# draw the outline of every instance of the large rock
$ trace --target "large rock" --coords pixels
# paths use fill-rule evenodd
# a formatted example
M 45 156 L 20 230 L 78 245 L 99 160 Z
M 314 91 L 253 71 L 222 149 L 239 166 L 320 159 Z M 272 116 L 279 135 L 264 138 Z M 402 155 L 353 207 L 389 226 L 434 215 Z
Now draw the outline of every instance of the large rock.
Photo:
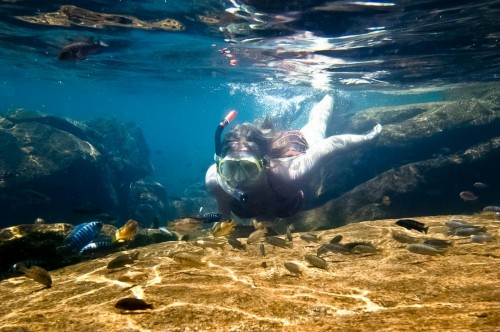
M 358 223 L 319 233 L 324 244 L 337 234 L 344 236 L 341 243 L 363 241 L 372 243 L 380 251 L 370 254 L 329 254 L 324 257 L 328 265 L 326 270 L 312 267 L 304 259 L 305 254 L 315 254 L 320 243 L 307 243 L 294 234 L 293 248 L 283 249 L 266 245 L 267 256 L 263 257 L 257 243 L 249 246 L 246 251 L 232 249 L 227 243 L 223 249 L 202 249 L 187 242 L 170 242 L 139 248 L 139 259 L 129 266 L 117 271 L 109 271 L 106 266 L 117 254 L 50 271 L 53 283 L 50 289 L 24 276 L 2 281 L 0 285 L 0 323 L 3 331 L 147 331 L 406 331 L 425 330 L 448 331 L 497 331 L 500 319 L 498 277 L 498 262 L 500 251 L 497 241 L 483 244 L 471 243 L 468 237 L 448 237 L 443 223 L 451 218 L 459 218 L 476 225 L 485 226 L 490 234 L 498 235 L 498 224 L 468 216 L 437 216 L 417 219 L 430 227 L 428 235 L 394 226 L 394 220 Z M 454 244 L 442 255 L 430 256 L 414 254 L 390 237 L 393 229 L 421 240 L 430 237 L 450 240 Z M 116 301 L 128 297 L 140 297 L 154 308 L 126 315 L 115 308 Z M 205 262 L 195 267 L 181 264 L 170 257 L 181 251 L 186 251 Z M 283 265 L 293 261 L 302 272 L 301 276 L 292 275 Z
M 38 216 L 49 221 L 84 220 L 99 214 L 116 215 L 124 212 L 129 201 L 129 184 L 151 173 L 152 169 L 148 162 L 149 154 L 142 132 L 136 126 L 121 124 L 114 120 L 95 120 L 83 123 L 39 113 L 18 109 L 7 113 L 4 117 L 0 117 L 0 203 L 2 210 L 0 217 L 0 226 L 5 226 L 33 222 Z
M 366 132 L 377 123 L 382 123 L 384 128 L 380 136 L 359 149 L 340 155 L 325 166 L 312 182 L 312 186 L 306 190 L 306 209 L 320 208 L 304 218 L 302 214 L 291 220 L 306 225 L 303 218 L 321 220 L 314 223 L 325 227 L 333 227 L 353 221 L 380 218 L 402 217 L 408 215 L 420 215 L 450 213 L 467 213 L 489 204 L 500 205 L 500 182 L 497 169 L 500 159 L 499 133 L 500 129 L 500 107 L 493 95 L 485 93 L 486 98 L 419 104 L 371 109 L 354 114 L 344 125 L 343 132 Z M 473 189 L 481 198 L 476 202 L 464 202 L 459 199 L 459 192 Z M 489 188 L 473 188 L 474 182 L 484 182 Z M 388 196 L 392 203 L 385 205 L 381 204 L 384 196 Z

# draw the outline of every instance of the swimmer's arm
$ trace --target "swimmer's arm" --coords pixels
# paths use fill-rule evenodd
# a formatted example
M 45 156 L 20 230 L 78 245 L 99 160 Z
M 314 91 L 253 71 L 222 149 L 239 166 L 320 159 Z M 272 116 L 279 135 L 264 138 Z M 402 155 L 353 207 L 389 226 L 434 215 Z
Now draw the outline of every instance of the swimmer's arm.
M 218 182 L 217 175 L 216 165 L 214 163 L 208 170 L 206 174 L 205 181 L 207 188 L 211 194 L 215 196 L 217 203 L 218 208 L 218 212 L 221 213 L 224 219 L 230 218 L 231 214 L 230 203 L 230 198 L 224 191 Z
M 378 123 L 371 132 L 365 135 L 338 135 L 329 137 L 323 140 L 321 143 L 314 147 L 309 148 L 305 153 L 295 158 L 292 162 L 289 168 L 289 172 L 290 180 L 294 181 L 299 180 L 313 173 L 320 167 L 331 157 L 340 153 L 354 148 L 360 145 L 361 143 L 369 141 L 379 135 L 383 127 Z

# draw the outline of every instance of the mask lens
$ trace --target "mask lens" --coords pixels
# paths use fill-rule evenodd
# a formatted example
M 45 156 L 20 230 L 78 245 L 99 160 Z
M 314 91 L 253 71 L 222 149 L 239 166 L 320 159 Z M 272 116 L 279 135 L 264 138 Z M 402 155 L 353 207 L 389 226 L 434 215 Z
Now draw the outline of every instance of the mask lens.
M 258 178 L 261 170 L 261 166 L 258 160 L 242 160 L 222 159 L 219 165 L 219 172 L 220 176 L 227 180 L 232 180 L 243 181 L 248 180 L 252 181 Z
M 260 173 L 260 169 L 259 164 L 255 161 L 251 161 L 243 160 L 240 162 L 240 166 L 245 175 L 247 176 L 248 180 L 254 180 L 258 177 Z
M 223 178 L 230 179 L 235 173 L 238 166 L 238 162 L 231 160 L 223 160 L 220 164 L 219 169 L 219 173 Z

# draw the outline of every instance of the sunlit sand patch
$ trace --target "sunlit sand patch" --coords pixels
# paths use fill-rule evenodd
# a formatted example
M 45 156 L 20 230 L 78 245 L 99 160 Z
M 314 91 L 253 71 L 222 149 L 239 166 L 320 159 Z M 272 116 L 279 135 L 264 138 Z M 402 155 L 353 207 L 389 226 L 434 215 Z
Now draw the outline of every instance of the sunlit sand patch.
M 127 318 L 127 326 L 131 329 L 135 331 L 144 332 L 150 332 L 153 331 L 149 329 L 145 329 L 136 324 L 136 323 L 132 318 L 128 317 Z
M 136 297 L 138 299 L 142 299 L 144 296 L 144 291 L 142 287 L 140 286 L 135 286 L 137 287 L 133 287 L 131 290 L 135 298 Z
M 247 277 L 238 277 L 232 269 L 225 267 L 220 266 L 212 263 L 209 263 L 209 267 L 214 267 L 222 270 L 227 272 L 227 275 L 233 280 L 237 282 L 242 283 L 246 285 L 248 285 L 254 288 L 255 287 L 254 282 L 251 278 Z
M 151 268 L 154 274 L 154 277 L 150 280 L 147 281 L 146 286 L 146 287 L 151 286 L 156 284 L 160 284 L 162 281 L 162 279 L 158 271 L 158 268 L 163 264 L 159 263 L 161 264 L 156 265 Z
M 210 305 L 210 308 L 222 311 L 226 311 L 235 313 L 235 312 L 247 317 L 260 321 L 268 321 L 281 323 L 284 326 L 289 326 L 293 325 L 290 320 L 282 318 L 273 317 L 261 316 L 251 313 L 247 311 L 236 308 L 230 308 L 217 305 Z M 205 309 L 208 307 L 204 304 L 199 304 L 184 302 L 174 302 L 166 306 L 166 308 L 177 307 L 190 306 Z

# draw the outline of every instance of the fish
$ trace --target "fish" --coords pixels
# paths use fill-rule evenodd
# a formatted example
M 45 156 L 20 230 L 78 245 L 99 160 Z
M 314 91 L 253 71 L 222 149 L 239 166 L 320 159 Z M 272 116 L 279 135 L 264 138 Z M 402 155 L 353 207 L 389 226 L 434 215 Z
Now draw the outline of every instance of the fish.
M 220 242 L 214 239 L 208 238 L 201 238 L 203 239 L 198 239 L 194 241 L 192 241 L 193 244 L 202 248 L 223 249 L 224 247 L 224 243 L 222 242 Z
M 24 195 L 29 199 L 30 203 L 35 204 L 46 203 L 50 202 L 51 198 L 49 196 L 37 191 L 30 189 L 26 189 L 22 191 L 23 195 Z
M 341 242 L 342 238 L 343 238 L 342 235 L 336 235 L 330 240 L 329 244 L 330 243 L 332 244 Z
M 115 308 L 122 310 L 132 311 L 136 310 L 140 310 L 153 309 L 153 305 L 151 304 L 146 303 L 144 300 L 135 298 L 122 298 L 115 303 Z
M 312 242 L 319 242 L 320 238 L 317 235 L 309 233 L 305 233 L 300 235 L 300 239 L 301 239 L 309 243 Z
M 327 262 L 322 258 L 318 256 L 309 254 L 307 255 L 305 255 L 304 258 L 309 264 L 315 267 L 323 269 L 327 269 Z
M 292 224 L 291 224 L 287 227 L 286 232 L 286 236 L 288 240 L 289 241 L 293 241 L 293 237 L 291 232 L 293 229 L 294 228 Z
M 246 250 L 246 245 L 241 242 L 238 239 L 230 237 L 227 240 L 229 244 L 230 244 L 232 248 L 239 250 Z
M 423 241 L 423 244 L 428 245 L 429 245 L 436 248 L 443 249 L 450 247 L 452 245 L 451 241 L 446 240 L 442 239 L 432 238 L 430 238 Z
M 377 253 L 379 250 L 374 246 L 370 243 L 357 243 L 349 249 L 351 253 L 360 254 L 368 254 Z
M 330 244 L 325 244 L 320 246 L 317 251 L 317 255 L 320 256 L 327 253 L 328 252 L 345 254 L 349 254 L 350 250 L 343 245 L 338 243 L 328 243 Z
M 263 236 L 267 233 L 267 229 L 257 229 L 248 236 L 247 240 L 247 244 L 250 244 L 255 243 L 260 241 Z
M 470 191 L 461 191 L 459 195 L 462 200 L 467 201 L 474 201 L 478 200 L 479 197 L 474 193 Z
M 382 205 L 386 206 L 390 206 L 392 203 L 391 199 L 390 197 L 386 195 L 387 196 L 383 196 L 382 201 Z
M 480 233 L 485 233 L 486 231 L 486 227 L 472 226 L 470 227 L 465 227 L 457 228 L 452 231 L 452 234 L 456 236 L 467 236 L 474 235 Z
M 177 231 L 183 233 L 188 233 L 197 231 L 201 229 L 203 221 L 193 218 L 182 218 L 180 219 L 176 219 L 172 221 L 169 222 L 169 228 L 174 231 Z
M 137 260 L 139 255 L 139 251 L 137 251 L 131 254 L 122 254 L 109 261 L 107 265 L 107 269 L 114 269 L 123 267 L 128 264 L 133 264 L 135 260 Z
M 425 227 L 425 224 L 412 219 L 399 219 L 401 220 L 397 220 L 395 224 L 399 226 L 403 227 L 409 230 L 416 230 L 427 234 L 429 227 Z
M 66 45 L 60 49 L 58 59 L 62 61 L 78 61 L 86 59 L 88 55 L 96 54 L 100 52 L 101 49 L 105 47 L 109 47 L 108 44 L 100 40 L 95 43 L 91 37 L 90 39 L 84 42 L 77 42 Z
M 196 215 L 188 217 L 190 218 L 202 221 L 205 223 L 210 223 L 217 222 L 222 220 L 222 214 L 220 213 L 205 213 L 201 215 Z
M 298 265 L 292 262 L 286 262 L 288 263 L 284 263 L 284 266 L 288 271 L 296 276 L 302 276 L 302 271 Z
M 493 235 L 486 233 L 476 233 L 478 234 L 474 234 L 471 238 L 470 241 L 474 243 L 480 243 L 493 242 L 495 241 L 495 237 Z
M 38 224 L 45 224 L 45 220 L 42 218 L 36 218 L 35 222 L 33 223 Z
M 489 187 L 489 185 L 485 183 L 481 182 L 475 182 L 472 186 L 476 188 L 483 189 L 485 189 Z
M 117 281 L 118 280 L 124 282 L 136 282 L 144 279 L 147 278 L 148 274 L 144 272 L 140 271 L 127 271 L 127 272 L 118 277 Z
M 211 232 L 214 237 L 221 237 L 229 235 L 235 228 L 237 224 L 235 221 L 222 221 L 215 223 L 213 227 Z
M 410 244 L 407 246 L 407 250 L 413 253 L 424 255 L 444 255 L 445 251 L 446 250 L 441 250 L 429 245 L 423 244 Z
M 262 256 L 266 256 L 266 252 L 264 243 L 261 243 L 259 246 L 259 250 L 262 255 Z
M 286 249 L 292 248 L 293 247 L 293 243 L 281 238 L 272 236 L 273 237 L 267 237 L 265 238 L 265 242 L 274 246 Z
M 126 222 L 124 226 L 117 230 L 113 236 L 112 240 L 113 244 L 115 242 L 125 242 L 125 241 L 133 239 L 136 235 L 138 231 L 138 222 L 132 219 L 131 219 Z
M 459 228 L 467 227 L 472 225 L 462 220 L 451 220 L 445 222 L 445 226 L 449 228 L 451 230 Z
M 394 231 L 392 231 L 392 238 L 397 241 L 403 243 L 410 244 L 415 243 L 419 243 L 420 240 L 416 238 L 412 237 L 400 232 Z
M 483 208 L 483 211 L 492 212 L 500 212 L 500 206 L 487 206 Z
M 103 249 L 109 249 L 112 245 L 111 238 L 100 238 L 102 239 L 98 239 L 91 242 L 85 246 L 79 251 L 79 255 L 84 255 L 90 253 L 92 253 L 91 254 Z
M 93 221 L 89 222 L 80 224 L 73 229 L 70 234 L 66 237 L 64 241 L 64 245 L 56 248 L 56 250 L 62 254 L 70 254 L 77 253 L 85 246 L 93 240 L 100 232 L 103 226 L 102 222 Z
M 52 285 L 52 280 L 50 275 L 47 270 L 41 267 L 35 265 L 30 267 L 28 267 L 23 263 L 18 263 L 14 265 L 14 269 L 20 272 L 24 273 L 24 275 L 44 285 L 49 289 Z
M 180 252 L 173 255 L 172 259 L 182 265 L 188 267 L 194 267 L 198 268 L 207 266 L 207 263 L 201 260 L 201 258 L 197 256 L 187 252 Z

